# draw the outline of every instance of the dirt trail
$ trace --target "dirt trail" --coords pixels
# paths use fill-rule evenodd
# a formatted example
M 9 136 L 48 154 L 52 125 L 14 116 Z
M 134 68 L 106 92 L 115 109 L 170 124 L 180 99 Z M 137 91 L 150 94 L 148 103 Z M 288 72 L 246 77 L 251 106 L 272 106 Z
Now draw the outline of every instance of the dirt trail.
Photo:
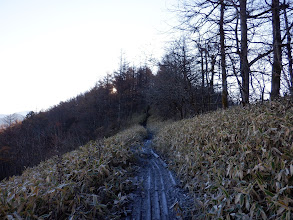
M 160 219 L 164 220 L 175 219 L 191 219 L 191 214 L 187 211 L 193 204 L 192 199 L 183 189 L 179 187 L 179 183 L 174 174 L 168 169 L 166 164 L 154 151 L 151 147 L 152 141 L 151 139 L 145 141 L 144 146 L 135 150 L 139 161 L 138 174 L 135 180 L 137 186 L 137 190 L 132 196 L 132 200 L 129 209 L 132 213 L 125 219 L 130 220 L 155 220 Z

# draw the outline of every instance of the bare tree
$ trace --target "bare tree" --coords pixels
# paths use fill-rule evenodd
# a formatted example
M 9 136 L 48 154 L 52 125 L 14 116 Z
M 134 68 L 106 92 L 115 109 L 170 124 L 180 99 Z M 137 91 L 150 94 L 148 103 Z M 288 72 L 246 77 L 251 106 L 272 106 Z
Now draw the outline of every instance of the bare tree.
M 221 71 L 222 96 L 223 108 L 227 107 L 228 87 L 230 92 L 236 92 L 234 84 L 237 82 L 240 90 L 241 98 L 243 105 L 249 103 L 250 97 L 255 97 L 260 96 L 264 98 L 264 89 L 270 73 L 271 95 L 272 98 L 280 95 L 280 90 L 281 72 L 284 65 L 288 66 L 289 77 L 288 84 L 291 89 L 293 82 L 292 60 L 291 49 L 291 35 L 292 23 L 290 20 L 293 14 L 289 14 L 288 18 L 286 11 L 291 12 L 292 8 L 287 0 L 281 6 L 279 0 L 272 0 L 270 5 L 269 1 L 257 0 L 217 0 L 213 1 L 199 0 L 182 0 L 178 11 L 180 15 L 181 23 L 179 29 L 190 33 L 190 37 L 196 42 L 196 47 L 200 52 L 200 69 L 202 77 L 202 88 L 207 82 L 207 72 L 208 68 L 206 56 L 208 54 L 199 43 L 207 41 L 212 42 L 218 41 L 220 46 L 219 51 L 220 65 L 218 69 L 213 69 L 213 71 Z M 286 46 L 289 64 L 282 63 L 282 48 Z M 284 25 L 280 24 L 280 10 L 284 9 Z M 250 90 L 254 83 L 260 83 L 264 84 Z M 287 44 L 282 43 L 287 37 Z
M 195 38 L 196 46 L 199 50 L 201 61 L 200 59 L 201 69 L 201 81 L 202 89 L 205 85 L 205 81 L 207 81 L 207 72 L 208 68 L 206 56 L 209 53 L 203 49 L 203 45 L 199 45 L 203 42 L 208 42 L 212 44 L 218 43 L 220 40 L 219 48 L 220 68 L 216 70 L 219 70 L 221 75 L 222 99 L 222 104 L 223 108 L 228 108 L 228 77 L 226 65 L 226 56 L 227 52 L 225 25 L 229 23 L 230 15 L 225 14 L 227 6 L 232 6 L 229 5 L 227 0 L 205 1 L 207 0 L 187 0 L 180 3 L 182 3 L 177 11 L 181 19 L 181 24 L 179 28 L 181 30 L 189 32 L 191 34 L 191 38 Z M 216 71 L 215 65 L 217 56 L 213 54 L 213 59 L 210 59 L 210 64 L 212 72 L 213 77 L 215 72 Z M 212 84 L 214 87 L 214 79 L 212 76 Z
M 272 6 L 271 4 L 272 10 L 272 19 L 273 39 L 273 65 L 272 70 L 271 91 L 271 99 L 273 99 L 277 98 L 280 94 L 280 85 L 282 66 L 282 46 L 281 48 L 282 42 L 281 38 L 280 19 L 280 7 L 279 0 L 272 0 Z
M 6 116 L 3 118 L 4 124 L 5 122 L 5 127 L 9 127 L 16 123 L 17 123 L 18 119 L 16 114 L 11 114 Z
M 219 27 L 220 41 L 221 59 L 222 80 L 222 104 L 223 108 L 227 108 L 228 106 L 228 92 L 226 68 L 226 61 L 225 42 L 224 21 L 224 19 L 225 5 L 224 0 L 220 0 L 220 14 Z
M 244 105 L 249 103 L 249 75 L 250 69 L 249 71 L 248 56 L 248 48 L 247 29 L 247 10 L 246 8 L 247 4 L 247 0 L 239 0 L 240 6 L 240 16 L 241 36 L 241 42 L 240 61 L 240 68 L 242 80 L 242 101 Z
M 289 2 L 287 5 L 286 0 L 284 0 L 283 5 L 284 16 L 285 28 L 287 38 L 287 42 L 286 47 L 287 51 L 288 65 L 288 70 L 290 78 L 290 83 L 289 88 L 291 96 L 293 97 L 293 79 L 292 60 L 291 43 L 291 36 L 290 31 L 291 27 L 290 27 L 287 14 L 287 10 L 289 6 Z

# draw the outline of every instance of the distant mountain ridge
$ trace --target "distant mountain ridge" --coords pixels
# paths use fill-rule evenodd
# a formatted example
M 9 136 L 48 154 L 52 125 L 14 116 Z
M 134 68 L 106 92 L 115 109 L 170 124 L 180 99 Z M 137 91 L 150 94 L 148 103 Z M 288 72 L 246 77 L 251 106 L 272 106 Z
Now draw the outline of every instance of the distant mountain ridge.
M 25 117 L 30 111 L 20 111 L 22 112 L 17 112 L 10 114 L 0 114 L 0 118 L 3 118 L 9 115 L 14 115 L 12 114 L 21 115 Z
M 24 120 L 25 116 L 30 112 L 28 111 L 22 111 L 24 112 L 19 112 L 11 114 L 0 114 L 0 126 L 8 123 L 5 120 L 5 118 L 8 116 L 12 116 L 13 114 L 13 120 L 21 121 Z

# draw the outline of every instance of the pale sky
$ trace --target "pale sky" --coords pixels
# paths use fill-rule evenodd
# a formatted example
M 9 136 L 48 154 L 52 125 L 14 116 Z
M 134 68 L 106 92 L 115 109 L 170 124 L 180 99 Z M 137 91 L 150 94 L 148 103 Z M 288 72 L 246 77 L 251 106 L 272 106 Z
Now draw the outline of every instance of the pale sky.
M 159 59 L 164 52 L 165 43 L 171 39 L 171 34 L 163 34 L 169 30 L 174 15 L 168 11 L 177 0 L 0 0 L 0 114 L 10 114 L 22 111 L 36 111 L 45 110 L 50 107 L 86 91 L 93 87 L 98 80 L 103 78 L 107 73 L 111 73 L 118 68 L 121 50 L 125 52 L 127 60 L 137 65 L 145 62 L 147 56 L 152 56 Z

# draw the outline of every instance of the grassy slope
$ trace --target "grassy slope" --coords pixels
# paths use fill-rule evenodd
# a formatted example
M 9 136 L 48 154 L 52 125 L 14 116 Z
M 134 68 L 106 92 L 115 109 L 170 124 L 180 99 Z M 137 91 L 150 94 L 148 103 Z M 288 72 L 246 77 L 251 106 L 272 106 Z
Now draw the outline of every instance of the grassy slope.
M 111 219 L 120 218 L 123 213 L 124 208 L 127 198 L 127 193 L 131 187 L 131 182 L 129 178 L 133 157 L 129 147 L 137 142 L 142 141 L 146 134 L 145 129 L 140 126 L 136 126 L 100 142 L 91 142 L 77 150 L 68 153 L 61 157 L 55 157 L 39 164 L 38 166 L 28 169 L 20 176 L 16 176 L 12 177 L 8 180 L 0 182 L 0 218 L 15 219 L 25 218 L 30 219 Z
M 171 165 L 181 177 L 186 187 L 197 197 L 203 218 L 236 219 L 242 219 L 277 218 L 292 219 L 293 194 L 293 105 L 287 100 L 281 102 L 275 102 L 252 106 L 248 108 L 235 107 L 225 111 L 221 110 L 190 119 L 172 123 L 162 128 L 157 134 L 154 143 L 156 148 L 169 159 Z

